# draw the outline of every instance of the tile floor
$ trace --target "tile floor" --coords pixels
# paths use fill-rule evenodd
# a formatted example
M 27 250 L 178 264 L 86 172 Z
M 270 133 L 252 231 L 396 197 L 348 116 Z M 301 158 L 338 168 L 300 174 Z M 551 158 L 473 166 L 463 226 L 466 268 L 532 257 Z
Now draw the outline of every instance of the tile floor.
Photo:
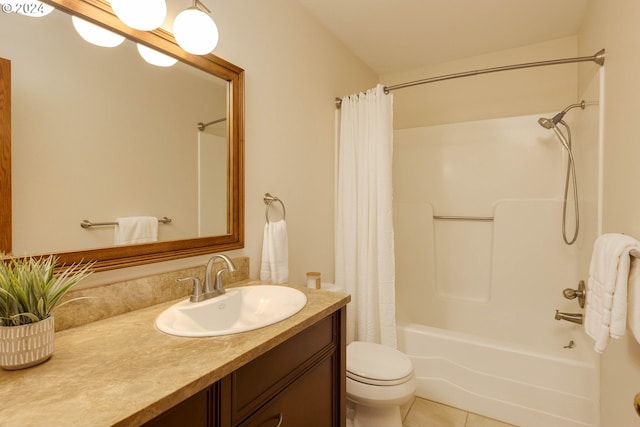
M 517 427 L 509 424 L 445 405 L 420 398 L 414 398 L 414 400 L 402 406 L 403 424 L 404 427 Z

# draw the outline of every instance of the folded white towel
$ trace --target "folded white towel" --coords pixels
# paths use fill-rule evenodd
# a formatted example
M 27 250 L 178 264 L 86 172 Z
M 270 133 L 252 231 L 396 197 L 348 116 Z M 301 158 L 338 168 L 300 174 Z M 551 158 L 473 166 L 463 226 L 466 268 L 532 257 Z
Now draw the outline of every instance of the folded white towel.
M 627 291 L 631 261 L 629 253 L 632 249 L 640 249 L 640 245 L 638 241 L 626 235 L 612 233 L 600 235 L 594 245 L 587 284 L 587 302 L 585 310 L 584 326 L 586 333 L 595 340 L 595 351 L 601 353 L 606 349 L 610 338 L 619 338 L 623 336 L 626 329 L 627 307 Z
M 265 226 L 264 230 L 260 279 L 267 280 L 277 283 L 282 283 L 287 281 L 289 276 L 288 261 L 288 242 L 286 222 L 283 220 L 273 222 L 269 221 Z
M 115 245 L 124 245 L 129 244 L 153 242 L 157 241 L 158 231 L 158 219 L 155 217 L 140 216 L 136 217 L 124 217 L 116 219 L 117 225 L 115 226 L 114 239 Z
M 640 343 L 640 259 L 633 257 L 631 259 L 631 265 L 629 277 L 628 292 L 628 302 L 627 306 L 628 314 L 627 319 L 628 325 L 636 340 Z

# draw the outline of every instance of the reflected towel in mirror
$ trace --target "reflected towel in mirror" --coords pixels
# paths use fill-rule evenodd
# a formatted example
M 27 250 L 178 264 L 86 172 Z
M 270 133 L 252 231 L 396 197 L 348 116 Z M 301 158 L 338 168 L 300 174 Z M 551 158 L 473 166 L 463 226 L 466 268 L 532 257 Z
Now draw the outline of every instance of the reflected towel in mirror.
M 116 246 L 121 245 L 141 243 L 156 242 L 158 237 L 158 221 L 157 217 L 149 216 L 138 216 L 134 217 L 124 217 L 116 219 L 117 224 L 114 230 L 114 243 Z

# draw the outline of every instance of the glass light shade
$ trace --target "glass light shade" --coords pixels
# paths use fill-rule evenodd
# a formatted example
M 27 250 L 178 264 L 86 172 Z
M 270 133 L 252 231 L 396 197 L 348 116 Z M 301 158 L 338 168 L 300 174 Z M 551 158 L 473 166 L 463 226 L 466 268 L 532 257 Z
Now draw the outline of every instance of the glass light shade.
M 0 1 L 2 5 L 2 12 L 7 13 L 18 13 L 26 16 L 35 17 L 39 17 L 46 16 L 54 10 L 54 7 L 43 3 L 39 1 L 11 0 Z
M 144 31 L 154 30 L 162 25 L 166 17 L 167 12 L 167 8 L 165 0 L 111 0 L 110 3 L 114 12 L 119 19 L 128 26 L 132 28 Z
M 140 55 L 145 61 L 153 65 L 164 67 L 169 67 L 173 65 L 177 62 L 177 59 L 164 54 L 141 44 L 137 44 L 137 48 Z
M 112 32 L 92 23 L 81 19 L 75 16 L 72 16 L 72 22 L 75 29 L 80 36 L 86 41 L 95 45 L 105 47 L 114 47 L 120 45 L 125 39 L 125 37 Z
M 219 36 L 217 26 L 211 17 L 207 14 L 195 8 L 191 8 L 183 11 L 176 16 L 173 25 L 173 32 L 178 45 L 187 52 L 198 55 L 208 54 L 217 46 Z

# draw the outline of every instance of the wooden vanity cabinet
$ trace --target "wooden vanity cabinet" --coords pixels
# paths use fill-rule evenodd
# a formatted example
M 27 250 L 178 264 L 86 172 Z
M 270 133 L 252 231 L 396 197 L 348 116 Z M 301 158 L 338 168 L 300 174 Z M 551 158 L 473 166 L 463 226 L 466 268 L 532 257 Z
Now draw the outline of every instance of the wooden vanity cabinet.
M 144 424 L 144 427 L 164 427 L 177 426 L 202 427 L 215 426 L 214 411 L 213 405 L 217 399 L 211 394 L 215 391 L 216 387 L 215 385 L 198 393 L 182 402 L 148 422 Z
M 216 383 L 145 424 L 145 427 L 189 426 L 226 427 L 341 427 L 346 426 L 346 408 L 345 371 L 346 367 L 345 332 L 345 307 L 314 324 L 225 377 Z

